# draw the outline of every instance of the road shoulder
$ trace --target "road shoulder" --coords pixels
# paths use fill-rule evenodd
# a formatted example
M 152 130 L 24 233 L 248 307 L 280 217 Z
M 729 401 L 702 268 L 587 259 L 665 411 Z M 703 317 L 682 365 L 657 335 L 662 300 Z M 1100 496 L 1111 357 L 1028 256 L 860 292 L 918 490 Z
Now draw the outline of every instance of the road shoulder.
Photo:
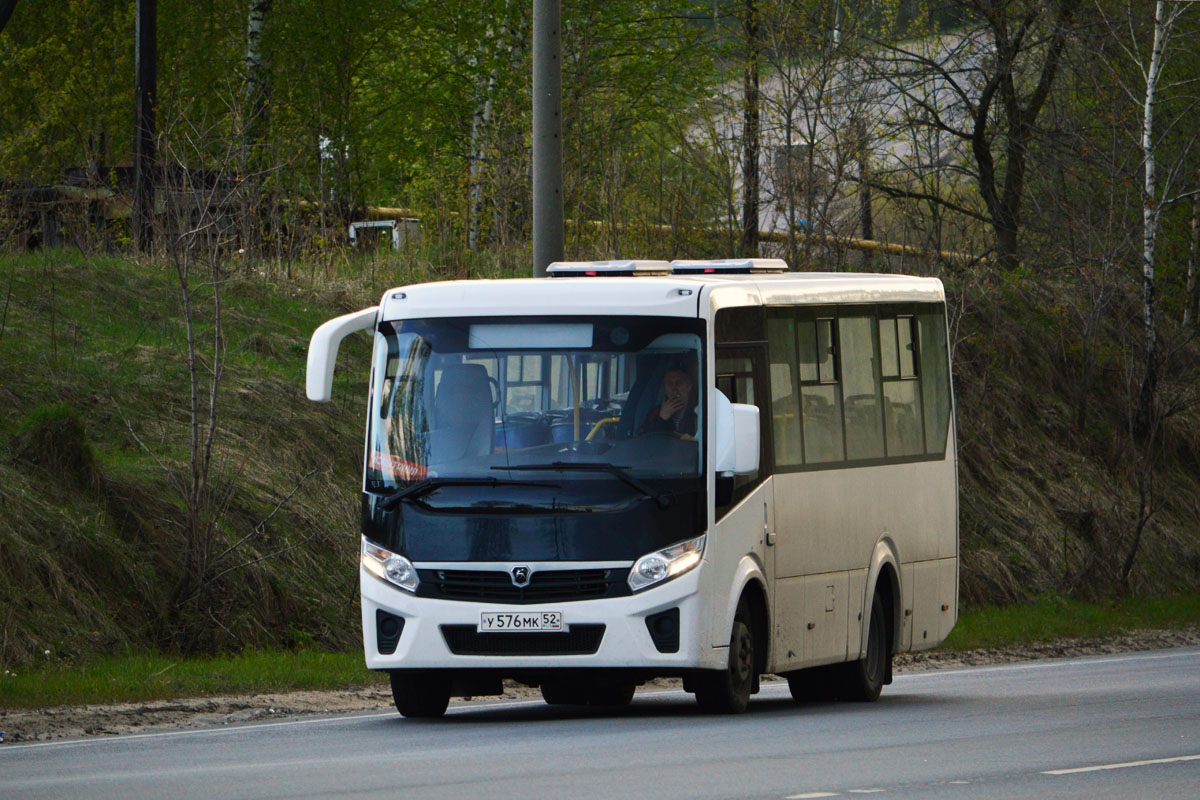
M 6 711 L 0 709 L 0 727 L 6 743 L 28 742 L 170 730 L 203 729 L 270 719 L 364 711 L 381 711 L 391 709 L 390 692 L 382 685 L 351 689 L 204 697 L 142 703 L 72 706 Z M 1067 639 L 1009 648 L 903 654 L 896 657 L 895 670 L 901 673 L 1061 658 L 1156 650 L 1200 645 L 1200 626 L 1183 629 L 1135 631 L 1101 639 Z M 505 697 L 514 698 L 538 696 L 538 690 L 506 683 Z M 658 680 L 646 688 L 678 688 L 678 680 Z

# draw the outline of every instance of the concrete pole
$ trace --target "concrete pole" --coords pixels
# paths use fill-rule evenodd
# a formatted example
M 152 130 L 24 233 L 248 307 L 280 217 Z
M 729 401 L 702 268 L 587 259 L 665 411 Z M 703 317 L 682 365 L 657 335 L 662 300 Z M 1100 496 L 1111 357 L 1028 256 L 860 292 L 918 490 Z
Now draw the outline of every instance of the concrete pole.
M 533 273 L 535 277 L 545 276 L 547 265 L 564 257 L 564 238 L 562 178 L 561 93 L 561 0 L 534 0 L 533 22 Z
M 153 230 L 155 141 L 155 110 L 157 89 L 156 0 L 136 0 L 135 86 L 134 169 L 133 232 L 139 252 L 147 252 L 151 246 Z

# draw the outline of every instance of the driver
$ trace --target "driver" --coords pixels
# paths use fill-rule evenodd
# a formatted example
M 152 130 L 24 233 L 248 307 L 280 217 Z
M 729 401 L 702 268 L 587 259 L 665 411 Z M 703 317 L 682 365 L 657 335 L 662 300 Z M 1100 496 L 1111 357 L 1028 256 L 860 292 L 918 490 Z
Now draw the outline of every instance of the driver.
M 661 432 L 675 434 L 687 440 L 693 440 L 697 426 L 697 419 L 691 394 L 694 384 L 688 372 L 683 367 L 675 366 L 668 369 L 663 378 L 662 395 L 663 399 L 659 405 L 652 410 L 646 421 L 637 431 L 638 435 Z

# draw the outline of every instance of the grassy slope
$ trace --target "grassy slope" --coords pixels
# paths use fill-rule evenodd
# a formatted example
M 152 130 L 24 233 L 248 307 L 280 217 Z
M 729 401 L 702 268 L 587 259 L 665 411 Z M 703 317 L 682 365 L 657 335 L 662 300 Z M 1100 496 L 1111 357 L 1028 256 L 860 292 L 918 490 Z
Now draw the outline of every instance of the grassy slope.
M 214 450 L 214 485 L 233 485 L 220 519 L 215 553 L 247 536 L 247 541 L 216 564 L 232 570 L 212 584 L 212 593 L 176 613 L 169 598 L 179 579 L 188 452 L 189 400 L 179 288 L 173 272 L 63 252 L 0 260 L 0 293 L 8 299 L 0 348 L 0 609 L 0 663 L 23 664 L 47 651 L 65 657 L 181 643 L 199 614 L 220 616 L 203 648 L 312 642 L 341 649 L 357 639 L 353 596 L 356 515 L 355 476 L 360 456 L 361 425 L 346 408 L 359 403 L 361 375 L 339 377 L 334 406 L 318 407 L 303 398 L 302 377 L 307 336 L 347 298 L 323 298 L 248 280 L 233 281 L 224 289 L 227 367 L 220 396 L 220 431 Z M 211 292 L 199 287 L 194 295 L 199 319 L 211 315 Z M 366 342 L 351 342 L 347 358 L 366 358 Z M 264 525 L 269 513 L 300 484 L 294 496 Z M 211 342 L 211 325 L 199 326 L 199 340 Z
M 1070 296 L 1011 277 L 972 288 L 956 326 L 955 379 L 958 409 L 960 482 L 961 594 L 965 606 L 1019 602 L 1040 591 L 1087 599 L 1103 599 L 1127 593 L 1146 595 L 1195 590 L 1200 576 L 1200 407 L 1186 408 L 1167 421 L 1150 499 L 1156 511 L 1146 527 L 1128 587 L 1120 586 L 1119 570 L 1132 544 L 1138 504 L 1135 476 L 1138 463 L 1128 410 L 1140 376 L 1135 342 L 1122 341 L 1128 330 L 1104 330 L 1095 345 L 1098 362 L 1083 432 L 1074 429 L 1075 396 L 1078 384 L 1079 339 L 1067 308 Z M 1122 309 L 1118 300 L 1114 318 L 1139 319 L 1134 300 Z M 1163 393 L 1179 390 L 1164 381 Z M 947 293 L 958 294 L 952 282 Z
M 429 278 L 431 273 L 401 275 L 395 262 L 374 263 L 364 278 L 276 281 L 257 276 L 234 279 L 225 288 L 227 370 L 221 396 L 223 429 L 217 444 L 217 479 L 233 485 L 220 524 L 220 544 L 247 541 L 220 565 L 229 568 L 202 603 L 176 609 L 170 595 L 179 578 L 182 505 L 177 483 L 187 461 L 187 391 L 178 285 L 171 271 L 65 252 L 0 258 L 0 652 L 0 668 L 25 670 L 32 665 L 94 663 L 99 656 L 164 651 L 233 652 L 256 647 L 354 651 L 359 637 L 354 583 L 363 382 L 367 340 L 357 336 L 344 347 L 332 405 L 316 406 L 303 398 L 302 375 L 307 337 L 321 320 L 372 303 L 384 286 Z M 963 598 L 966 605 L 1017 602 L 1041 591 L 1091 597 L 1113 593 L 1116 567 L 1128 546 L 1133 492 L 1122 468 L 1119 357 L 1106 355 L 1085 437 L 1070 426 L 1070 334 L 1049 303 L 1017 285 L 974 289 L 956 335 L 962 496 Z M 1200 518 L 1200 427 L 1193 413 L 1176 419 L 1160 485 L 1163 505 L 1147 533 L 1132 589 L 1149 594 L 1193 589 L 1200 577 L 1196 519 Z M 173 658 L 126 672 L 145 677 L 178 660 Z M 206 315 L 212 293 L 200 288 L 196 295 L 199 316 Z M 270 511 L 299 484 L 295 494 L 273 517 Z

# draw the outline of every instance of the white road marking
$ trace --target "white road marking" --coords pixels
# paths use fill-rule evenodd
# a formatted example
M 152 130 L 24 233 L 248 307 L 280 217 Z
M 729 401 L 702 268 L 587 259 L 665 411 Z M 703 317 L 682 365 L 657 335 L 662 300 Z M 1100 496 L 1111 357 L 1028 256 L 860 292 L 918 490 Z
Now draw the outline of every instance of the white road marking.
M 838 796 L 838 793 L 834 792 L 824 792 L 818 791 L 816 792 L 811 792 L 786 796 L 784 800 L 807 800 L 811 799 L 833 797 Z
M 856 794 L 866 794 L 877 793 L 887 791 L 883 788 L 868 788 L 866 789 L 852 789 L 848 790 L 849 793 Z
M 261 728 L 326 723 L 342 723 L 396 716 L 394 710 L 370 714 L 311 718 L 261 723 L 246 723 L 211 729 L 177 730 L 136 734 L 127 734 L 81 739 L 0 745 L 0 754 L 38 747 L 75 747 L 163 737 L 228 734 Z M 1082 666 L 1097 664 L 1120 663 L 1137 660 L 1158 660 L 1174 658 L 1200 658 L 1200 649 L 1189 649 L 1183 652 L 1141 653 L 1099 659 L 1006 664 L 989 667 L 973 667 L 951 670 L 936 670 L 896 674 L 896 681 L 908 681 L 958 675 L 1002 671 L 1014 671 Z M 454 714 L 543 704 L 539 697 L 526 700 L 497 701 L 451 705 L 446 714 Z M 638 693 L 641 696 L 687 695 L 682 689 L 664 689 Z M 780 681 L 764 685 L 762 693 L 782 694 L 787 686 L 786 682 Z
M 1047 775 L 1065 775 L 1126 768 L 1160 764 L 1200 760 L 1200 754 L 1183 756 L 1116 763 L 1083 767 L 1043 771 Z

